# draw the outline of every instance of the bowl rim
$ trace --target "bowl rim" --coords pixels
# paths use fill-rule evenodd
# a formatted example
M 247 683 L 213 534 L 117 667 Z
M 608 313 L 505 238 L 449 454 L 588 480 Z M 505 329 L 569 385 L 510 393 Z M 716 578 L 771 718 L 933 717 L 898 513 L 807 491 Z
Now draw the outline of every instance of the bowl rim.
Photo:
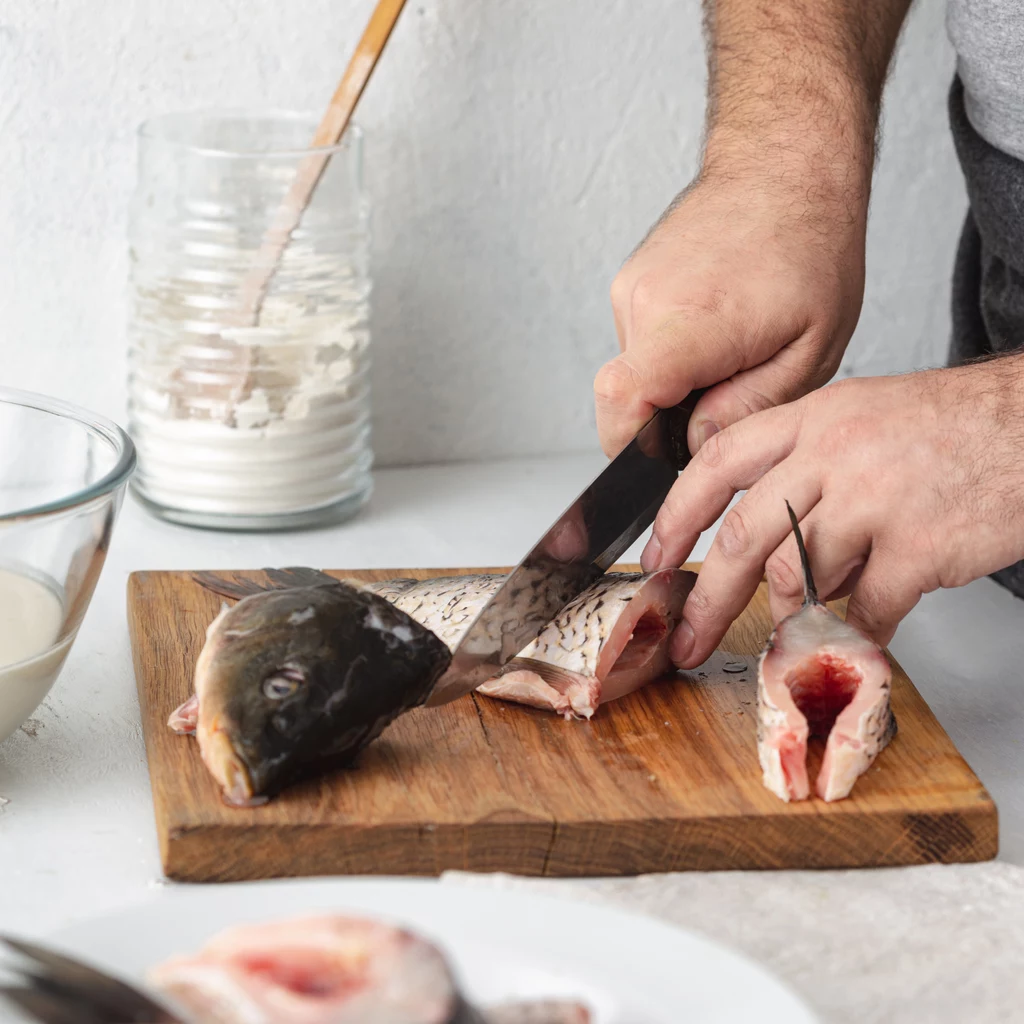
M 76 422 L 111 445 L 117 457 L 115 464 L 106 474 L 93 484 L 59 499 L 7 513 L 0 513 L 0 524 L 55 514 L 79 507 L 111 493 L 125 484 L 135 468 L 137 459 L 135 446 L 128 433 L 112 421 L 69 402 L 33 392 L 0 386 L 0 405 L 13 405 L 31 409 Z

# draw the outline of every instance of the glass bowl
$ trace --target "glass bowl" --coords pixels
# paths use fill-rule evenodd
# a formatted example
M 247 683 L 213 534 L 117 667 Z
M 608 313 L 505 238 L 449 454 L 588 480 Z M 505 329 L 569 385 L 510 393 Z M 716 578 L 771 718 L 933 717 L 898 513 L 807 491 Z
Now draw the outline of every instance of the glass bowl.
M 13 733 L 37 708 L 57 678 L 84 617 L 103 566 L 128 479 L 135 467 L 135 449 L 127 434 L 116 425 L 66 403 L 30 393 L 0 387 L 0 742 Z

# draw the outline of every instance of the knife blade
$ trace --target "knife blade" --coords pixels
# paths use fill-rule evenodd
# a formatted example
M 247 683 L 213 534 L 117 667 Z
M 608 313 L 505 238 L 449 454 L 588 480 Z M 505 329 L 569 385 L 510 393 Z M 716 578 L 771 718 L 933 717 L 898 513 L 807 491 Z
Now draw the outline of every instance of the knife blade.
M 499 669 L 531 643 L 565 606 L 598 580 L 651 524 L 679 473 L 691 459 L 686 438 L 690 417 L 705 389 L 698 389 L 673 408 L 658 411 L 628 444 L 562 513 L 490 598 L 454 649 L 451 662 L 426 701 L 428 707 L 438 707 L 469 693 L 498 673 Z

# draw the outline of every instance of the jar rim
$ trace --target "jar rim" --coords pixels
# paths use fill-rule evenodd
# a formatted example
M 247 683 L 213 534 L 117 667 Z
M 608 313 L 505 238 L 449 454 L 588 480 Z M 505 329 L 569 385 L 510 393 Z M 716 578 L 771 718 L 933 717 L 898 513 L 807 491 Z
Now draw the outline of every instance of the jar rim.
M 181 129 L 204 120 L 260 120 L 284 122 L 306 122 L 312 134 L 319 120 L 316 115 L 308 111 L 279 108 L 244 108 L 205 108 L 167 113 L 148 118 L 139 125 L 137 132 L 139 139 L 166 145 L 197 155 L 230 159 L 293 159 L 313 154 L 333 154 L 345 151 L 353 144 L 360 145 L 364 135 L 363 128 L 354 122 L 350 122 L 340 140 L 333 145 L 297 147 L 272 147 L 257 149 L 234 149 L 200 144 L 175 135 L 172 129 Z

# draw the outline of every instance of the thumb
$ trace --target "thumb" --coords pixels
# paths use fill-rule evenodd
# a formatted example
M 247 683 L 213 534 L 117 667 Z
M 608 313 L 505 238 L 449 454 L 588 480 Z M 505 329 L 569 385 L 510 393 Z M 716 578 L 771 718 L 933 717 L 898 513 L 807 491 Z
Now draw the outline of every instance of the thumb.
M 642 374 L 630 362 L 628 353 L 623 353 L 605 364 L 599 371 L 594 381 L 595 406 L 598 430 L 602 448 L 609 458 L 614 457 L 627 445 L 656 411 L 654 406 L 642 396 Z
M 598 430 L 605 453 L 612 457 L 623 449 L 659 408 L 669 408 L 682 400 L 696 387 L 703 387 L 734 374 L 742 366 L 740 349 L 725 343 L 724 326 L 716 319 L 677 312 L 665 318 L 618 356 L 603 366 L 596 376 L 594 386 Z

